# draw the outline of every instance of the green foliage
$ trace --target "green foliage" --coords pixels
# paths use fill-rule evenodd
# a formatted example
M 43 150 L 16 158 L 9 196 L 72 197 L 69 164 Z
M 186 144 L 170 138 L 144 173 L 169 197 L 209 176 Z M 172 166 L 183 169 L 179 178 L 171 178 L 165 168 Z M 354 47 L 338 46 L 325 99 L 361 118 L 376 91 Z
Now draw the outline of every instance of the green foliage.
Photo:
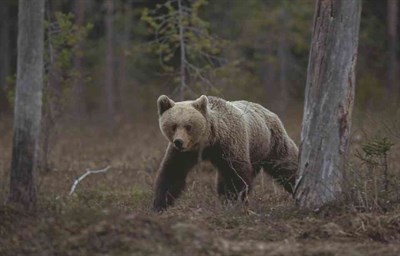
M 357 151 L 357 156 L 362 160 L 368 163 L 368 164 L 372 164 L 376 165 L 380 164 L 382 158 L 386 158 L 386 157 L 388 153 L 391 149 L 394 144 L 386 138 L 381 138 L 383 139 L 376 139 L 368 142 L 363 145 L 362 144 L 362 148 L 363 154 Z
M 286 78 L 291 96 L 299 97 L 303 94 L 307 70 L 308 52 L 310 41 L 312 18 L 314 10 L 314 2 L 309 0 L 299 2 L 287 1 L 268 1 L 252 0 L 246 1 L 234 0 L 210 1 L 210 6 L 205 13 L 207 20 L 210 20 L 211 30 L 228 38 L 232 42 L 224 47 L 223 53 L 227 58 L 236 60 L 236 66 L 230 73 L 235 84 L 230 87 L 228 91 L 224 90 L 223 95 L 235 93 L 235 98 L 248 97 L 255 99 L 262 104 L 270 104 L 276 99 L 276 95 L 280 93 L 279 74 L 281 70 L 281 58 L 278 53 L 284 39 L 287 57 Z M 237 72 L 240 71 L 240 77 Z
M 51 21 L 47 20 L 45 23 L 47 34 L 46 42 L 47 50 L 45 53 L 45 60 L 46 66 L 49 66 L 49 73 L 53 69 L 60 68 L 67 76 L 71 77 L 72 60 L 74 56 L 82 56 L 83 52 L 78 46 L 84 41 L 89 31 L 92 29 L 93 25 L 89 23 L 81 27 L 74 23 L 74 15 L 70 13 L 64 14 L 66 13 L 56 12 L 54 16 L 55 20 Z
M 141 20 L 147 24 L 150 31 L 155 36 L 155 40 L 150 43 L 148 50 L 159 55 L 159 61 L 166 73 L 173 73 L 177 71 L 179 66 L 184 66 L 186 74 L 190 76 L 193 86 L 197 79 L 209 81 L 205 77 L 209 71 L 212 71 L 215 66 L 221 64 L 218 57 L 225 42 L 212 36 L 209 31 L 209 24 L 199 16 L 200 9 L 209 3 L 205 0 L 196 0 L 188 3 L 183 1 L 180 9 L 177 0 L 171 0 L 161 4 L 157 4 L 154 9 L 150 10 L 145 8 L 142 13 Z M 183 46 L 185 54 L 184 60 L 177 58 L 182 57 L 180 51 Z M 180 75 L 172 80 L 178 82 L 182 79 Z
M 357 101 L 356 99 L 357 104 L 363 108 L 366 106 L 379 106 L 379 104 L 382 104 L 382 97 L 384 97 L 384 89 L 382 81 L 378 79 L 378 75 L 375 72 L 371 71 L 371 73 L 366 74 L 358 78 L 358 83 L 356 89 Z
M 361 152 L 357 150 L 355 156 L 362 162 L 357 164 L 357 166 L 355 170 L 350 169 L 347 176 L 347 182 L 349 182 L 349 197 L 351 202 L 356 204 L 358 208 L 362 208 L 373 211 L 385 211 L 386 207 L 391 207 L 391 201 L 399 197 L 397 184 L 398 182 L 396 171 L 397 170 L 389 168 L 390 166 L 391 158 L 389 158 L 389 153 L 394 145 L 387 137 L 374 139 L 362 144 L 361 147 Z
M 288 49 L 288 59 L 286 67 L 286 85 L 289 89 L 290 100 L 302 101 L 307 71 L 308 57 L 315 3 L 313 0 L 267 0 L 220 0 L 216 1 L 182 0 L 185 11 L 183 18 L 187 58 L 196 68 L 186 67 L 187 82 L 192 89 L 205 87 L 200 75 L 210 80 L 215 87 L 209 89 L 206 93 L 216 93 L 221 96 L 228 97 L 254 99 L 272 109 L 279 104 L 276 96 L 280 93 L 280 85 L 281 59 L 279 55 L 281 36 L 285 37 L 285 45 Z M 179 40 L 177 23 L 179 20 L 177 0 L 140 1 L 136 0 L 114 0 L 113 23 L 116 79 L 116 88 L 124 90 L 120 95 L 127 98 L 115 100 L 129 102 L 133 94 L 138 96 L 139 106 L 134 109 L 140 109 L 158 94 L 171 92 L 180 79 L 177 73 L 180 62 Z M 65 96 L 71 86 L 71 80 L 76 76 L 72 60 L 74 56 L 84 56 L 85 65 L 82 69 L 82 74 L 90 74 L 91 78 L 89 82 L 84 78 L 85 83 L 84 102 L 90 111 L 102 113 L 103 92 L 101 87 L 105 62 L 105 36 L 104 21 L 106 12 L 102 11 L 104 1 L 84 1 L 86 7 L 82 17 L 88 25 L 77 25 L 74 17 L 71 13 L 77 1 L 65 0 L 49 1 L 46 11 L 46 74 L 56 74 Z M 387 79 L 388 58 L 387 25 L 387 1 L 363 0 L 363 11 L 360 30 L 359 51 L 357 65 L 356 106 L 374 108 L 381 103 Z M 9 46 L 16 45 L 18 1 L 6 0 L 2 6 L 9 6 L 9 18 L 3 17 L 6 25 L 8 19 Z M 12 77 L 16 73 L 15 66 L 16 47 L 11 47 L 9 55 L 8 76 L 11 77 L 5 89 L 12 102 L 15 84 Z M 138 89 L 142 90 L 147 95 L 138 95 Z M 126 74 L 126 79 L 119 79 L 122 73 Z M 216 67 L 225 69 L 214 73 Z M 81 43 L 84 47 L 77 47 Z
M 6 95 L 8 102 L 12 105 L 14 105 L 15 99 L 15 92 L 16 94 L 15 88 L 11 86 L 7 86 Z M 12 75 L 14 76 L 8 76 L 6 79 L 6 83 L 7 85 L 11 85 L 16 84 L 16 75 Z

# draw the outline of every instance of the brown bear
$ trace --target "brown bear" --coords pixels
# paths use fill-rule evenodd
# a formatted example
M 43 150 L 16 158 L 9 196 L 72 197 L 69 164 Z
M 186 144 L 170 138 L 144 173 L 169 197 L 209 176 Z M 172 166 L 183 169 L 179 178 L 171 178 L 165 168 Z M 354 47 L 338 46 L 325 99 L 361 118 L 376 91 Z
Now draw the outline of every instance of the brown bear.
M 297 169 L 298 149 L 296 145 L 286 132 L 278 116 L 258 104 L 245 101 L 226 101 L 220 98 L 203 96 L 193 101 L 175 102 L 163 94 L 157 100 L 160 130 L 168 140 L 169 144 L 159 169 L 155 185 L 154 210 L 161 211 L 171 205 L 184 189 L 186 176 L 193 166 L 201 160 L 208 160 L 218 169 L 217 186 L 217 191 L 220 196 L 229 200 L 246 200 L 254 179 L 262 168 L 269 174 L 289 192 L 293 192 Z

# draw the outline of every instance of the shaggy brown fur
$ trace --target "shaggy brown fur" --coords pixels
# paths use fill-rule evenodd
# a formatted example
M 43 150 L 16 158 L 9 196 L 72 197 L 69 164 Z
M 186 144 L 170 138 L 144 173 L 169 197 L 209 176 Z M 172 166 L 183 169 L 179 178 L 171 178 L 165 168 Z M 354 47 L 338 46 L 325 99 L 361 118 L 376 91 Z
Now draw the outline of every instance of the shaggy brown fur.
M 292 193 L 297 169 L 298 148 L 286 132 L 279 118 L 273 113 L 258 104 L 245 101 L 236 101 L 230 102 L 219 98 L 202 96 L 194 101 L 175 102 L 163 95 L 158 98 L 159 123 L 162 133 L 170 141 L 159 170 L 155 188 L 154 210 L 160 211 L 171 205 L 184 189 L 186 177 L 191 168 L 201 160 L 209 160 L 218 169 L 217 188 L 218 195 L 230 200 L 246 200 L 254 179 L 260 170 L 263 169 L 282 185 L 288 192 Z

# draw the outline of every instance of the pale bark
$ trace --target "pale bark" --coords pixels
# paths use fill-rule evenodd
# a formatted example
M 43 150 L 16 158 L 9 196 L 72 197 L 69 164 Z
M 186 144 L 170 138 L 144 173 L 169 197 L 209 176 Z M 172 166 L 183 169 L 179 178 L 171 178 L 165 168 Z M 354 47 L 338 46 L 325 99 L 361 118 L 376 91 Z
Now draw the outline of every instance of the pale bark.
M 399 41 L 397 28 L 398 26 L 398 0 L 388 0 L 387 5 L 387 9 L 388 17 L 387 21 L 388 23 L 388 52 L 389 56 L 388 69 L 388 75 L 387 96 L 392 99 L 400 93 L 399 82 L 399 76 L 398 72 L 400 72 L 399 67 L 398 57 Z
M 356 63 L 361 7 L 361 0 L 317 0 L 316 9 L 309 61 L 303 122 L 300 151 L 299 174 L 296 186 L 295 197 L 302 208 L 316 209 L 341 197 L 344 173 L 344 162 L 348 145 L 354 96 L 355 78 L 355 67 Z
M 14 130 L 10 184 L 10 191 L 9 202 L 18 203 L 28 209 L 34 209 L 36 201 L 35 172 L 38 142 L 40 130 L 42 99 L 43 75 L 43 68 L 44 26 L 43 22 L 44 18 L 44 0 L 19 0 L 18 27 L 18 46 L 16 94 L 14 120 Z

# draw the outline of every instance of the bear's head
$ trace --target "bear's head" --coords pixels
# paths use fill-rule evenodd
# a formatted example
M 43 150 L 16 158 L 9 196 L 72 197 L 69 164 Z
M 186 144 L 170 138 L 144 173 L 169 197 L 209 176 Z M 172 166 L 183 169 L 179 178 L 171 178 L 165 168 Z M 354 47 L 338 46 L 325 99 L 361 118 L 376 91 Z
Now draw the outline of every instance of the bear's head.
M 206 134 L 207 130 L 208 100 L 208 98 L 204 95 L 193 101 L 175 102 L 164 95 L 163 95 L 158 98 L 157 102 L 159 118 L 159 123 L 162 134 L 166 137 L 173 146 L 180 151 L 189 151 L 198 148 Z

